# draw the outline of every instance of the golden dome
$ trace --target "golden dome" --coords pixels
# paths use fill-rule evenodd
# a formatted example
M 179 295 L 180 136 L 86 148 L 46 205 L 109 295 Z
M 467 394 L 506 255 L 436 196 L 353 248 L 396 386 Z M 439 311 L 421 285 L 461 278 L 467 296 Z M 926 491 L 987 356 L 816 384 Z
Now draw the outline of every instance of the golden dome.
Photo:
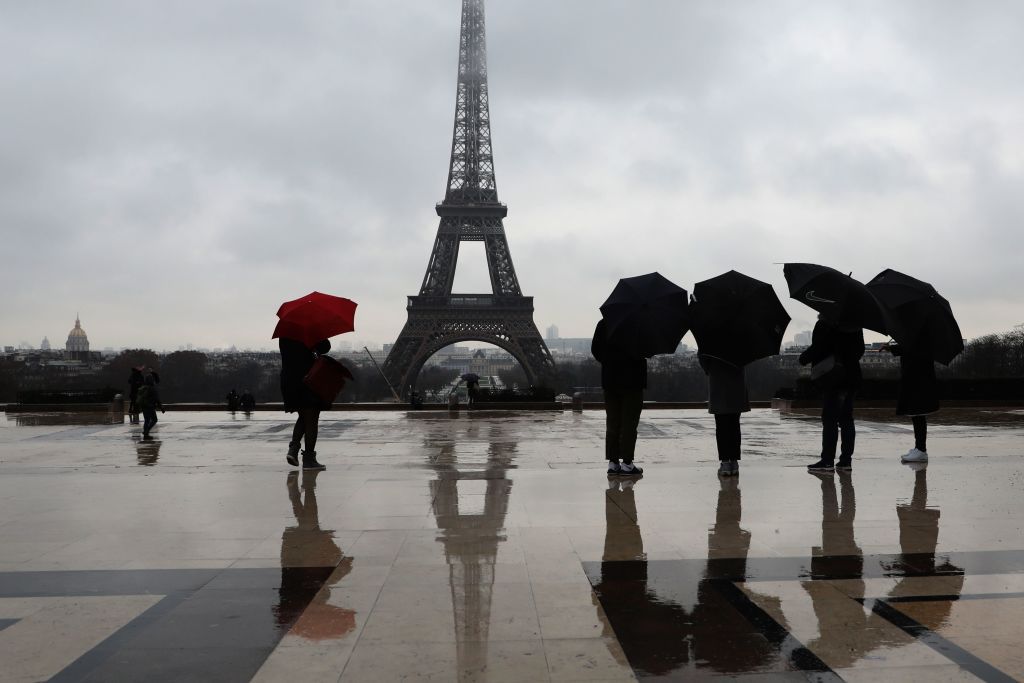
M 70 331 L 68 335 L 69 339 L 82 337 L 83 338 L 87 337 L 86 332 L 82 329 L 79 318 L 76 317 L 75 327 Z

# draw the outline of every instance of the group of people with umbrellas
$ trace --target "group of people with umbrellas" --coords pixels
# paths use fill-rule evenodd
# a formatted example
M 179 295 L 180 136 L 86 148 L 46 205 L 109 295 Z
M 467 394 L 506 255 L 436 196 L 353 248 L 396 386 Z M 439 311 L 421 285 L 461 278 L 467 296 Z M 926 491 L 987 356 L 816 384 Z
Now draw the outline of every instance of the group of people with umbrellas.
M 740 415 L 750 410 L 744 367 L 752 361 L 779 353 L 790 318 L 771 285 L 733 270 L 695 284 L 692 295 L 657 272 L 620 280 L 600 309 L 602 316 L 593 335 L 592 354 L 601 363 L 606 412 L 606 454 L 609 475 L 640 476 L 644 470 L 633 461 L 646 380 L 647 359 L 658 354 L 673 353 L 688 329 L 692 331 L 698 346 L 698 359 L 709 380 L 708 411 L 714 413 L 720 476 L 737 476 L 741 457 Z M 963 340 L 949 304 L 930 284 L 893 270 L 885 270 L 866 284 L 825 265 L 789 262 L 783 268 L 790 295 L 818 312 L 811 345 L 800 356 L 801 365 L 811 365 L 811 375 L 822 391 L 822 449 L 819 460 L 808 467 L 813 471 L 851 469 L 855 438 L 852 401 L 861 381 L 859 362 L 864 352 L 863 328 L 890 335 L 893 341 L 883 347 L 901 358 L 901 377 L 897 413 L 912 417 L 916 445 L 902 457 L 903 462 L 927 462 L 926 415 L 939 409 L 934 363 L 949 364 L 963 349 Z

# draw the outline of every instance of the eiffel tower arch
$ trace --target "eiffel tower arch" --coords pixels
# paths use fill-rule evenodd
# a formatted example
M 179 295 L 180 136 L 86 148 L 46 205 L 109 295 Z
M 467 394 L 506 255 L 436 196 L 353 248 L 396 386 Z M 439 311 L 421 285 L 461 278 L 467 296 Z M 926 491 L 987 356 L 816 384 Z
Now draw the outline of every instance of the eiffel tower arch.
M 382 367 L 386 378 L 404 395 L 411 389 L 426 360 L 445 346 L 464 341 L 479 341 L 493 344 L 509 352 L 521 365 L 532 385 L 541 382 L 554 367 L 553 359 L 534 322 L 533 298 L 523 296 L 513 265 L 503 224 L 508 208 L 498 200 L 491 143 L 486 52 L 484 0 L 463 0 L 460 39 L 455 120 L 447 186 L 444 200 L 435 207 L 440 221 L 428 266 L 418 295 L 408 297 L 408 319 Z M 482 294 L 459 294 L 452 291 L 460 244 L 465 241 L 484 242 L 492 292 Z

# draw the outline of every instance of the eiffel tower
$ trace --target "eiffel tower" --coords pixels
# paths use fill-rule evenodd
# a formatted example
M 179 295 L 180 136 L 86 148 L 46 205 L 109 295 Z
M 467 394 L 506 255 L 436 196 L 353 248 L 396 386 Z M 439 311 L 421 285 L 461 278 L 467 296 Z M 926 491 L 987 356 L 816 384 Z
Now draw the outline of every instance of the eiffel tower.
M 408 320 L 383 365 L 384 376 L 404 395 L 412 388 L 425 360 L 446 346 L 463 341 L 485 341 L 508 351 L 522 366 L 531 384 L 536 384 L 553 369 L 553 359 L 533 320 L 533 298 L 523 296 L 513 265 L 503 225 L 508 208 L 498 200 L 491 144 L 486 53 L 484 0 L 463 0 L 461 25 L 455 120 L 449 173 L 445 198 L 435 209 L 441 221 L 419 295 L 408 297 Z M 462 241 L 484 241 L 492 292 L 488 294 L 460 294 L 452 292 L 459 247 Z

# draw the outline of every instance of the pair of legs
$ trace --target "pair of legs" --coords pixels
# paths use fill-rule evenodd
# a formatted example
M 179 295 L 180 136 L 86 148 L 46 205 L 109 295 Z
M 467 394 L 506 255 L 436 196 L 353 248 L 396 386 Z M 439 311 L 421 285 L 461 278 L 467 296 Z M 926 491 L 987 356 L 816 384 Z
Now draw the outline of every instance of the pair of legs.
M 143 437 L 147 437 L 150 431 L 156 424 L 158 420 L 155 408 L 149 408 L 142 411 L 144 417 L 143 430 Z
M 725 414 L 715 414 L 716 440 L 718 454 L 720 462 L 738 462 L 741 458 L 741 442 L 740 413 L 727 413 Z
M 297 465 L 297 455 L 304 439 L 305 447 L 302 453 L 302 463 L 304 468 L 311 468 L 326 469 L 317 462 L 315 449 L 318 436 L 318 427 L 320 410 L 315 408 L 300 408 L 293 430 L 292 437 L 288 451 L 288 462 L 293 465 Z
M 841 446 L 839 454 L 840 463 L 849 464 L 854 452 L 856 432 L 853 416 L 853 392 L 848 390 L 842 391 L 829 391 L 824 394 L 821 418 L 822 424 L 822 441 L 821 462 L 826 463 L 834 463 L 837 447 L 841 439 Z
M 621 462 L 629 464 L 633 462 L 639 420 L 643 404 L 643 390 L 612 390 L 606 389 L 604 393 L 606 414 L 606 459 L 611 462 Z

